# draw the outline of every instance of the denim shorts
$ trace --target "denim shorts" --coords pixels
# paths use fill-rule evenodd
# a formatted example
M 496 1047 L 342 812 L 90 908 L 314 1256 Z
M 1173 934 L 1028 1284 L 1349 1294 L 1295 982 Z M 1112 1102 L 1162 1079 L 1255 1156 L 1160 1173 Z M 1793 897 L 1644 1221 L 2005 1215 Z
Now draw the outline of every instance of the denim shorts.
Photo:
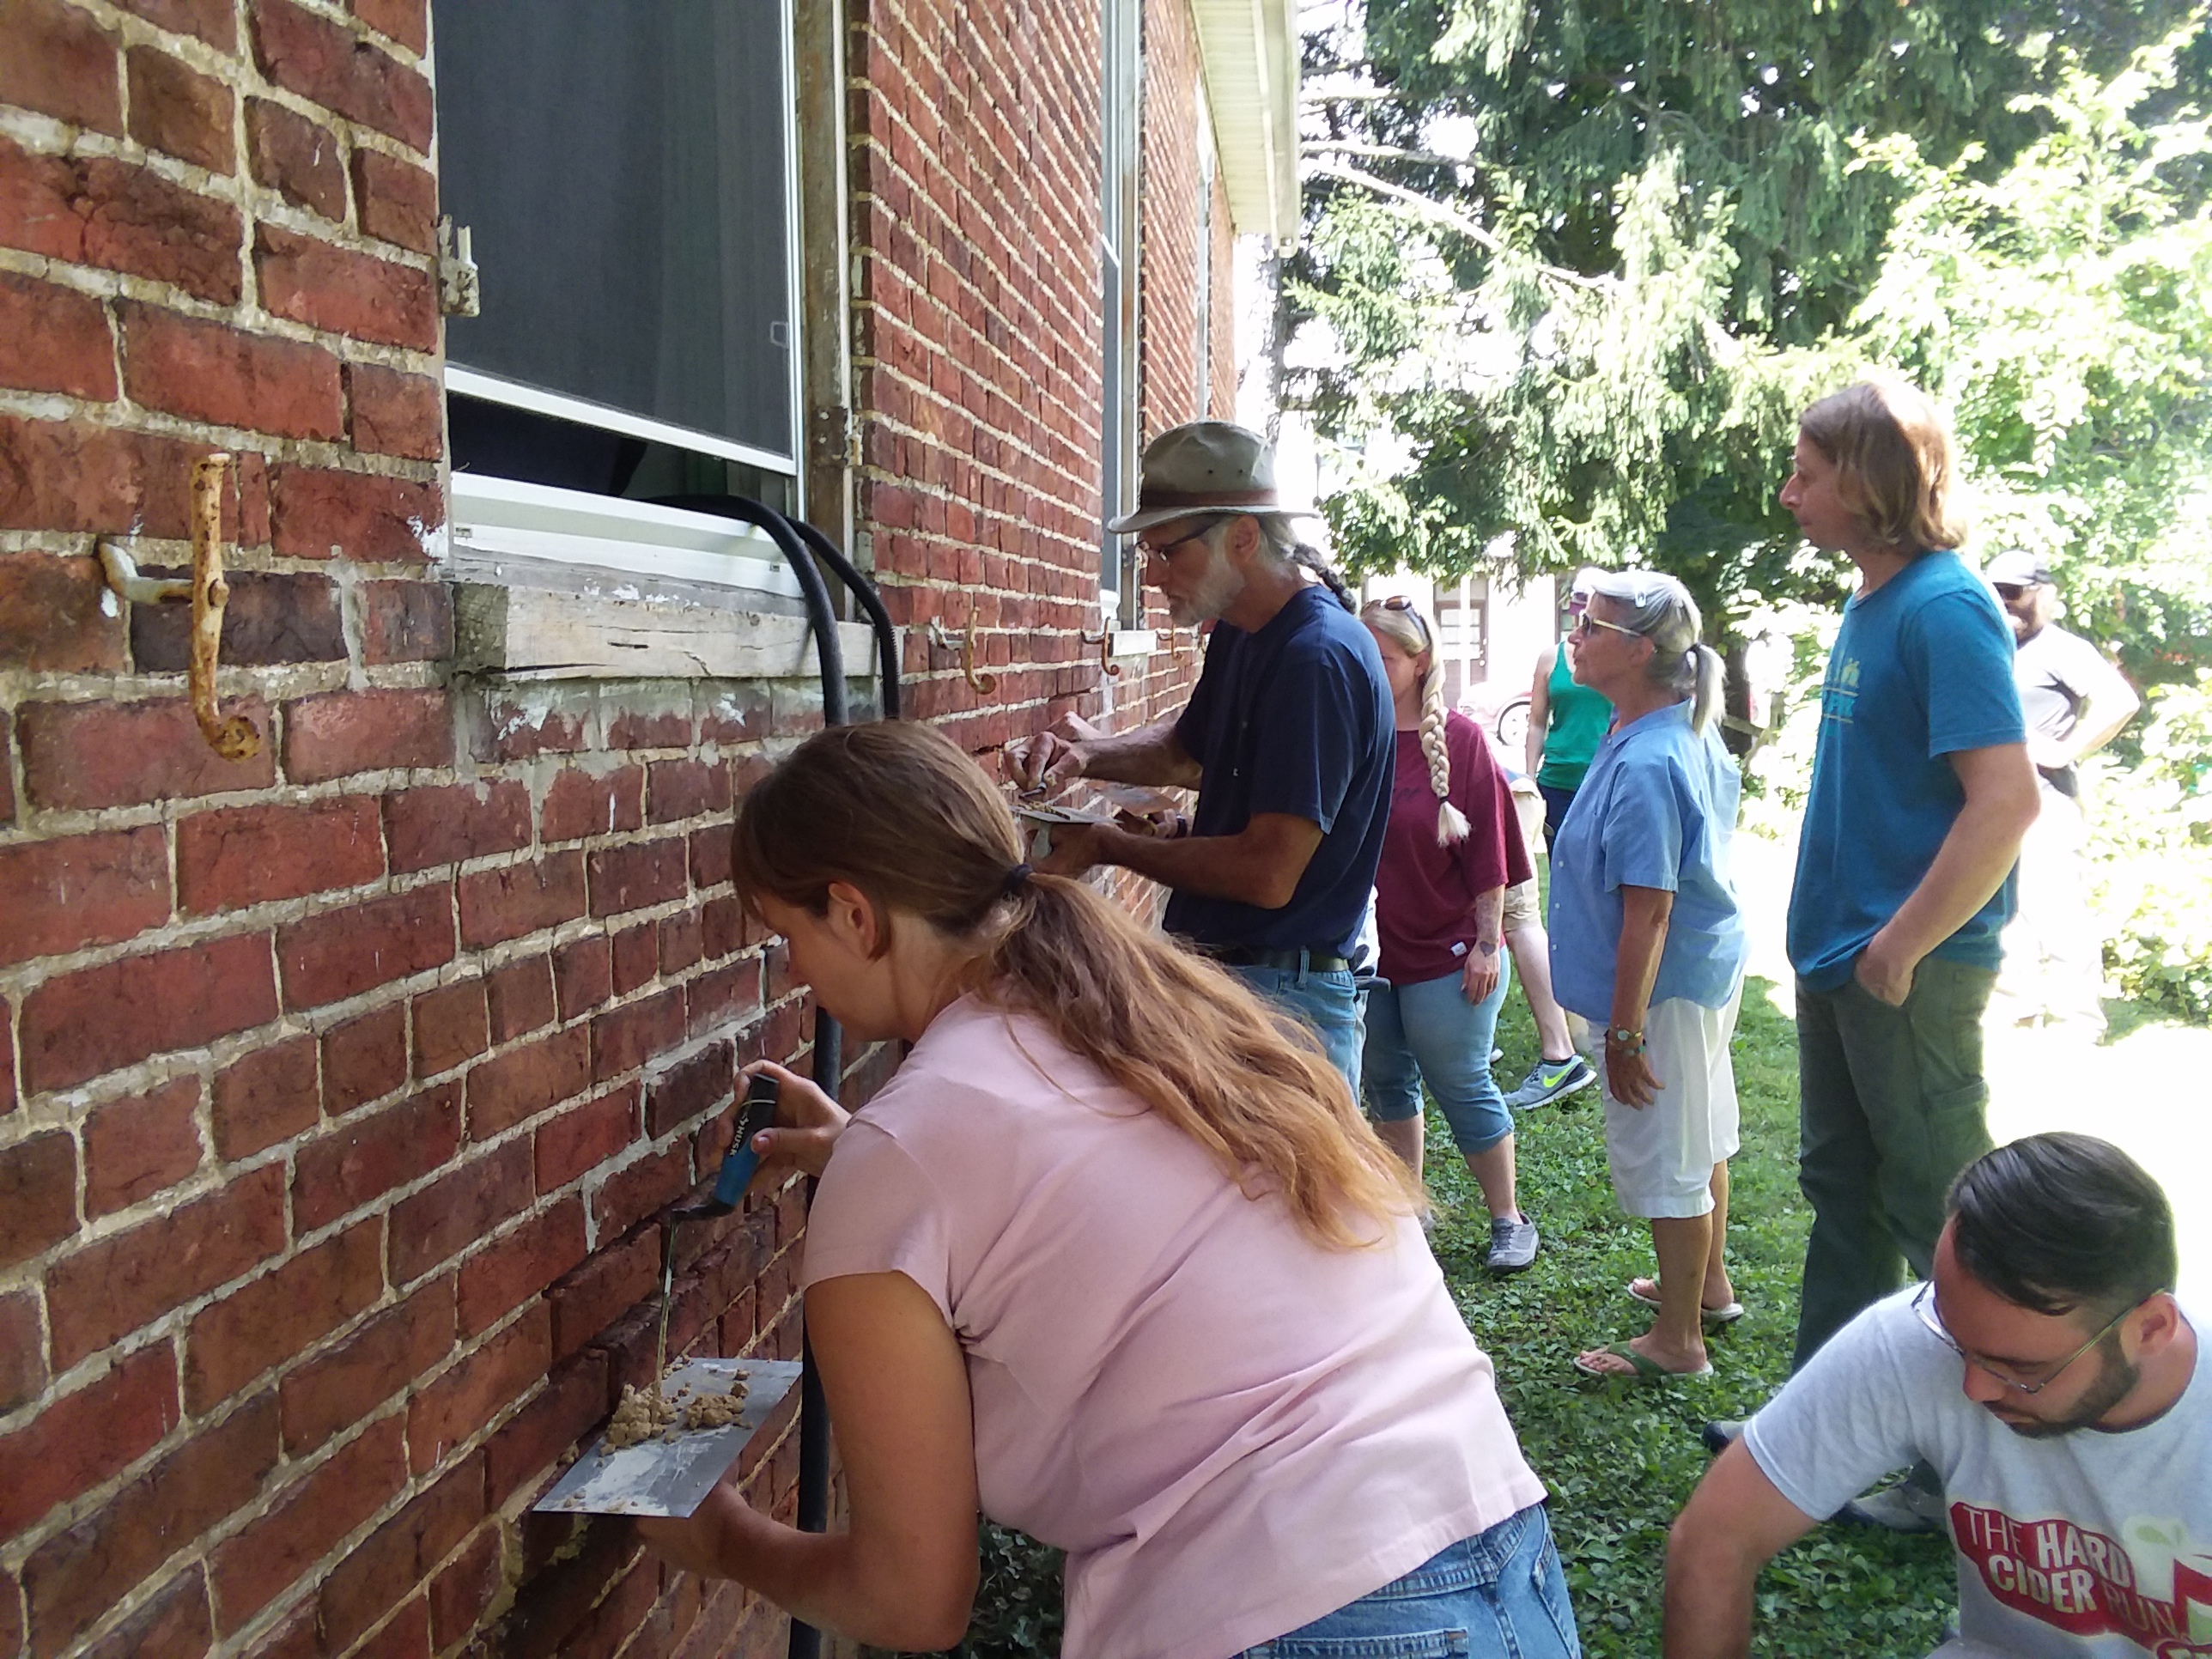
M 1357 1099 L 1360 1090 L 1361 1058 L 1364 1044 L 1363 1007 L 1365 1000 L 1349 969 L 1321 970 L 1235 965 L 1229 969 L 1260 995 L 1293 1014 L 1318 1036 L 1330 1060 L 1345 1077 Z
M 1541 1504 L 1525 1509 L 1481 1534 L 1450 1546 L 1413 1572 L 1290 1633 L 1249 1649 L 1239 1659 L 1577 1659 L 1581 1651 L 1564 1575 Z

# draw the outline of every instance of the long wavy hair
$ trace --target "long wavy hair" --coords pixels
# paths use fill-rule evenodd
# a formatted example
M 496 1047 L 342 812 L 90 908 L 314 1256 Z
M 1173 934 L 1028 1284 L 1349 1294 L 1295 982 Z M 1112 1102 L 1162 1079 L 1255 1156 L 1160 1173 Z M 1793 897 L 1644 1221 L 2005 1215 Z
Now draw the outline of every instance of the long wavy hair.
M 1346 1081 L 1308 1030 L 1218 966 L 1142 927 L 1125 910 L 1079 880 L 1033 873 L 1008 890 L 1024 848 L 1012 814 L 980 767 L 941 734 L 919 724 L 882 722 L 825 730 L 809 739 L 744 796 L 733 830 L 733 879 L 749 908 L 763 896 L 823 915 L 833 880 L 854 886 L 876 908 L 886 950 L 892 928 L 911 919 L 975 950 L 970 988 L 988 1002 L 1036 1017 L 1064 1044 L 1198 1143 L 1249 1198 L 1279 1194 L 1303 1234 L 1325 1248 L 1352 1249 L 1382 1242 L 1391 1217 L 1418 1212 L 1425 1200 L 1364 1120 Z
M 1837 469 L 1838 494 L 1864 520 L 1877 539 L 1909 555 L 1963 545 L 1970 524 L 1960 500 L 1960 466 L 1949 428 L 1934 403 L 1918 389 L 1892 375 L 1878 374 L 1819 399 L 1800 416 L 1800 431 Z

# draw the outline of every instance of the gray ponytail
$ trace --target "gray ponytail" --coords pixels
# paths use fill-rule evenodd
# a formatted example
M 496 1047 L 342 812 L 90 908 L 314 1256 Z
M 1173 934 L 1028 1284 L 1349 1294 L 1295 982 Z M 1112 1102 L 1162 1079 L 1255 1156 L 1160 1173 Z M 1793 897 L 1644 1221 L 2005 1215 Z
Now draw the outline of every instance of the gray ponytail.
M 1620 625 L 1651 641 L 1654 649 L 1646 668 L 1649 679 L 1690 703 L 1692 730 L 1701 734 L 1721 704 L 1724 684 L 1724 665 L 1719 654 L 1701 641 L 1702 619 L 1698 604 L 1678 579 L 1663 573 L 1644 570 L 1596 572 L 1589 578 L 1589 592 L 1611 599 L 1620 612 Z
M 1319 550 L 1299 539 L 1291 527 L 1291 515 L 1277 513 L 1254 514 L 1264 540 L 1277 556 L 1316 573 L 1347 611 L 1357 612 L 1359 605 L 1340 574 Z

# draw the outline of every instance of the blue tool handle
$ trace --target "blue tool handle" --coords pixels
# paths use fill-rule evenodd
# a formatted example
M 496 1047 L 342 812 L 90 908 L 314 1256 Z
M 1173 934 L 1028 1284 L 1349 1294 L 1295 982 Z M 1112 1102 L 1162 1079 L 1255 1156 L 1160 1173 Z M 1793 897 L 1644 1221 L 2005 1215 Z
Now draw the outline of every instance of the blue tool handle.
M 750 1147 L 749 1137 L 741 1137 L 732 1146 L 722 1163 L 714 1194 L 716 1205 L 734 1208 L 742 1199 L 758 1165 L 758 1154 Z
M 725 1208 L 733 1208 L 741 1200 L 758 1165 L 759 1158 L 752 1145 L 754 1137 L 774 1125 L 781 1085 L 774 1076 L 761 1073 L 750 1079 L 734 1127 L 732 1142 L 720 1169 L 714 1192 L 714 1203 Z

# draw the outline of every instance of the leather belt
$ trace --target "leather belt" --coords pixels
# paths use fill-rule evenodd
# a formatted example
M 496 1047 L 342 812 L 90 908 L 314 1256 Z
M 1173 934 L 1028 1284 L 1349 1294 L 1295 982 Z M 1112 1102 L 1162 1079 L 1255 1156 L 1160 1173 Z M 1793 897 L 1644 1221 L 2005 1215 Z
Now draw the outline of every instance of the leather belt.
M 1212 947 L 1205 953 L 1224 966 L 1268 969 L 1297 972 L 1332 972 L 1350 970 L 1352 964 L 1350 958 L 1340 952 L 1308 949 L 1267 950 L 1246 947 Z

